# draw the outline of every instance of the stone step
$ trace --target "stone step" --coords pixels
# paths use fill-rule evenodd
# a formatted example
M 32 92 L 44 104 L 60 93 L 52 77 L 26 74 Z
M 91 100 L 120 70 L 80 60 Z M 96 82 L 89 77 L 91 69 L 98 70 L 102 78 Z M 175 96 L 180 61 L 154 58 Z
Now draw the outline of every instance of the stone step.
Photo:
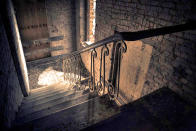
M 30 92 L 33 93 L 34 93 L 47 90 L 49 89 L 56 88 L 56 87 L 52 85 L 50 86 L 44 86 L 37 88 L 33 89 L 32 88 Z
M 44 109 L 40 111 L 34 112 L 23 117 L 17 118 L 16 120 L 16 124 L 18 125 L 30 122 L 31 121 L 33 121 L 41 118 L 44 117 L 51 115 L 56 113 L 67 109 L 82 103 L 89 100 L 90 99 L 95 97 L 97 95 L 94 95 L 89 93 L 87 94 L 86 94 L 78 98 L 74 99 L 70 101 L 66 101 L 62 103 L 56 105 L 49 108 Z
M 33 95 L 38 95 L 44 93 L 52 91 L 54 91 L 60 88 L 64 88 L 70 85 L 63 85 L 65 86 L 62 85 L 60 86 L 56 84 L 56 85 L 42 87 L 34 89 L 31 90 L 30 95 L 35 96 Z
M 77 125 L 71 125 L 73 121 L 73 123 L 77 121 L 80 121 L 81 125 L 84 124 L 89 124 L 91 120 L 92 122 L 92 117 L 94 116 L 96 111 L 100 110 L 100 97 L 91 97 L 93 98 L 83 100 L 82 102 L 76 104 L 69 107 L 65 109 L 54 113 L 43 117 L 41 117 L 25 123 L 22 124 L 24 125 L 18 125 L 18 127 L 14 129 L 36 130 L 48 130 L 54 128 L 58 128 L 59 125 L 71 126 L 71 130 L 75 129 L 78 130 L 83 127 L 81 127 Z
M 42 96 L 50 94 L 58 91 L 64 90 L 67 88 L 65 86 L 61 86 L 59 87 L 58 85 L 57 87 L 51 88 L 51 87 L 45 91 L 41 90 L 37 92 L 31 92 L 29 96 L 24 98 L 24 100 L 29 100 Z
M 61 103 L 70 101 L 74 99 L 76 99 L 90 92 L 89 91 L 89 90 L 85 91 L 81 91 L 73 93 L 69 95 L 64 96 L 56 99 L 51 100 L 45 103 L 37 104 L 28 108 L 21 108 L 20 112 L 19 113 L 18 117 L 22 117 L 26 115 L 28 115 L 32 113 L 40 111 L 45 109 L 50 108 Z
M 100 97 L 97 97 L 90 99 L 80 104 L 66 110 L 62 111 L 50 116 L 46 117 L 43 118 L 33 122 L 34 128 L 34 130 L 39 130 L 37 131 L 52 129 L 59 129 L 57 128 L 63 125 L 64 127 L 68 127 L 67 131 L 68 130 L 79 130 L 85 127 L 85 126 L 93 124 L 93 122 L 92 122 L 94 118 L 95 117 L 99 115 L 101 110 L 100 109 Z M 51 122 L 52 120 L 52 124 Z
M 75 90 L 70 90 L 68 91 L 67 91 L 53 95 L 53 96 L 44 97 L 44 98 L 33 101 L 27 102 L 25 104 L 23 103 L 20 108 L 22 110 L 26 109 L 27 108 L 32 108 L 34 106 L 42 104 L 56 99 L 67 96 L 68 95 L 70 95 L 76 92 Z
M 39 101 L 39 100 L 51 97 L 55 96 L 59 94 L 67 92 L 66 88 L 65 90 L 61 90 L 53 92 L 48 94 L 49 93 L 45 94 L 41 95 L 41 96 L 30 99 L 24 99 L 22 103 L 22 105 L 25 104 L 31 103 L 32 102 Z
M 51 90 L 44 92 L 34 94 L 30 94 L 29 97 L 24 99 L 24 101 L 27 100 L 31 100 L 35 98 L 36 98 L 47 95 L 55 93 L 56 92 L 63 91 L 67 90 L 64 88 L 60 88 L 52 90 Z

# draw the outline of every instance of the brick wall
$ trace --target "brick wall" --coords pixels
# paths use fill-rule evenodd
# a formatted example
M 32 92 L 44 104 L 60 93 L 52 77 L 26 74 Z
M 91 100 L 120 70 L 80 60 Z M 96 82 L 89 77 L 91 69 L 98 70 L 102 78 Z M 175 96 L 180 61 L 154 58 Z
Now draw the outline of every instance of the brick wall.
M 7 38 L 5 32 L 4 26 L 3 26 L 1 18 L 0 19 L 0 50 L 1 48 L 0 55 L 0 128 L 5 128 L 10 127 L 11 123 L 11 121 L 13 121 L 15 117 L 15 114 L 18 110 L 18 108 L 21 103 L 23 97 L 19 83 L 16 71 L 11 54 L 10 48 L 8 44 Z
M 15 10 L 17 19 L 18 27 L 20 31 L 20 35 L 22 40 L 23 47 L 25 55 L 26 61 L 30 61 L 47 57 L 49 57 L 51 53 L 49 52 L 51 51 L 36 51 L 39 49 L 49 48 L 50 46 L 51 45 L 47 42 L 42 42 L 39 44 L 30 44 L 33 40 L 37 40 L 50 37 L 49 36 L 49 34 L 47 24 L 46 10 L 45 6 L 45 2 L 44 0 L 40 1 L 31 1 L 31 2 L 24 0 L 20 0 L 20 2 L 17 0 L 13 0 Z
M 19 2 L 16 0 L 14 0 L 15 9 L 18 23 L 20 31 L 21 37 L 23 41 L 24 52 L 26 53 L 26 61 L 30 61 L 47 57 L 63 54 L 69 53 L 76 49 L 76 29 L 75 4 L 75 0 L 50 0 L 34 1 L 30 1 L 22 0 Z M 29 41 L 36 40 L 38 40 L 50 37 L 55 37 L 57 36 L 64 36 L 64 39 L 59 41 L 51 42 L 42 42 L 38 44 L 36 44 L 28 45 Z M 45 49 L 51 47 L 55 47 L 58 46 L 63 46 L 64 50 L 52 51 L 46 51 L 48 50 L 36 52 L 36 50 L 41 49 Z
M 93 22 L 95 18 L 95 9 L 94 2 L 96 2 L 96 0 L 88 0 L 88 10 L 89 8 L 88 13 L 88 25 L 89 23 L 88 28 L 88 40 L 93 43 L 94 43 L 95 39 L 95 34 L 93 33 L 94 27 L 94 23 Z
M 75 9 L 75 0 L 46 0 L 46 7 L 48 23 L 49 35 L 51 37 L 64 35 L 64 39 L 60 41 L 56 42 L 52 42 L 51 45 L 52 47 L 56 46 L 63 45 L 64 49 L 65 50 L 59 51 L 54 51 L 52 52 L 52 56 L 69 53 L 76 49 L 76 35 L 75 30 L 76 32 Z
M 149 0 L 151 1 L 143 0 L 97 0 L 96 9 L 96 32 L 95 36 L 97 41 L 102 39 L 113 34 L 114 30 L 121 31 L 137 31 L 174 25 L 183 23 L 190 19 L 196 19 L 196 9 L 194 6 L 196 3 L 194 0 L 185 1 L 187 0 Z M 145 95 L 165 86 L 170 88 L 182 96 L 187 100 L 196 103 L 196 95 L 195 97 L 196 89 L 196 81 L 195 83 L 196 76 L 195 71 L 196 73 L 196 56 L 195 58 L 196 52 L 195 53 L 196 45 L 195 46 L 196 39 L 196 31 L 187 31 L 183 32 L 175 33 L 172 34 L 144 39 L 141 41 L 145 44 L 151 45 L 153 48 L 152 54 L 148 71 L 146 76 L 146 80 L 143 87 L 142 95 Z

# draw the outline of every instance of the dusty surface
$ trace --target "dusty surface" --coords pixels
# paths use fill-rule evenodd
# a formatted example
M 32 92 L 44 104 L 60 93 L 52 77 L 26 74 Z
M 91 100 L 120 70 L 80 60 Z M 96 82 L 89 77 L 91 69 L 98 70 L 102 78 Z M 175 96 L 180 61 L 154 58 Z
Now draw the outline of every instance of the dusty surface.
M 81 116 L 74 120 L 67 124 L 65 121 L 66 124 L 63 123 L 56 126 L 52 128 L 46 130 L 53 131 L 65 131 L 63 130 L 73 131 L 80 130 L 97 123 L 109 118 L 119 113 L 120 110 L 119 109 L 115 104 L 110 101 L 109 100 L 107 96 L 102 98 L 101 98 L 98 103 L 90 103 L 96 105 L 90 105 L 88 106 L 93 106 L 92 108 L 88 109 L 89 111 L 87 116 L 83 113 L 84 116 Z
M 192 131 L 196 130 L 196 108 L 180 98 L 180 97 L 169 89 L 167 88 L 162 88 L 146 96 L 127 105 L 122 108 L 120 113 L 114 116 L 91 127 L 84 129 L 86 130 L 103 131 L 101 130 L 108 131 L 112 130 L 119 131 L 154 131 Z

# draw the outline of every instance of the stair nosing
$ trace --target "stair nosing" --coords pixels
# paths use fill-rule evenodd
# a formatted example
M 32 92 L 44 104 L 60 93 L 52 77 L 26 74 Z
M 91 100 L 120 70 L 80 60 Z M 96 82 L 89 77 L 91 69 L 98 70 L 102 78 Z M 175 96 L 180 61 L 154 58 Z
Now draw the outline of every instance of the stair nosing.
M 78 98 L 83 96 L 84 95 L 88 94 L 90 92 L 86 92 L 86 93 L 84 91 L 80 91 L 82 92 L 79 92 L 76 94 L 78 96 L 73 96 L 73 98 L 66 100 L 67 97 L 72 97 L 70 96 L 75 95 L 74 93 L 67 95 L 66 96 L 55 99 L 52 100 L 45 103 L 39 104 L 35 106 L 36 107 L 38 107 L 42 105 L 43 104 L 44 104 L 54 101 L 52 102 L 56 101 L 60 100 L 58 101 L 63 100 L 61 102 L 57 103 L 53 103 L 53 105 L 46 107 L 45 107 L 42 109 L 38 109 L 31 112 L 26 113 L 23 115 L 19 115 L 19 117 L 22 117 L 26 115 L 30 114 L 34 112 L 37 112 L 43 110 L 47 108 L 49 108 L 53 106 L 58 105 L 58 104 L 66 102 L 77 99 Z M 21 112 L 25 112 L 25 110 L 29 110 L 27 109 L 32 108 L 33 109 L 35 107 L 30 107 L 22 110 L 21 111 Z M 83 94 L 84 92 L 85 94 Z
M 31 89 L 31 92 L 34 93 L 41 91 L 46 91 L 46 90 L 51 88 L 55 88 L 55 86 L 56 84 L 53 85 L 45 86 L 33 89 Z
M 21 125 L 29 122 L 34 121 L 38 119 L 40 119 L 47 116 L 54 114 L 61 111 L 66 110 L 73 107 L 81 104 L 87 102 L 92 99 L 96 98 L 98 96 L 93 95 L 92 98 L 86 100 L 79 103 L 74 104 L 65 108 L 55 109 L 54 111 L 54 108 L 52 112 L 52 110 L 48 113 L 45 114 L 45 115 L 33 118 L 34 119 L 26 118 L 26 119 L 25 121 L 25 117 L 21 117 L 20 119 L 24 118 L 22 119 L 24 119 L 23 122 L 18 122 L 22 124 Z M 91 94 L 89 93 L 86 94 L 80 97 L 88 96 L 87 97 Z M 58 107 L 58 105 L 61 105 L 62 103 L 54 106 Z M 79 98 L 75 99 L 76 100 Z M 41 112 L 40 110 L 39 112 Z
M 45 95 L 41 96 L 27 100 L 28 99 L 23 100 L 22 105 L 25 104 L 36 101 L 42 99 L 56 95 L 60 93 L 66 92 L 68 90 L 65 89 L 63 90 L 58 91 Z
M 47 89 L 43 90 L 41 90 L 38 92 L 39 91 L 35 92 L 32 92 L 32 90 L 30 91 L 30 95 L 36 95 L 34 94 L 38 95 L 46 92 L 51 92 L 56 90 L 60 90 L 61 89 L 66 88 L 66 84 L 64 87 L 51 87 Z M 41 86 L 40 88 L 42 88 Z
M 70 91 L 66 91 L 52 96 L 45 97 L 41 99 L 33 101 L 26 103 L 21 104 L 21 109 L 29 108 L 35 105 L 42 104 L 43 104 L 52 100 L 57 99 L 63 97 L 65 97 L 74 93 L 75 92 L 77 91 L 73 90 L 68 90 Z M 48 99 L 51 98 L 53 99 Z
M 66 89 L 62 87 L 63 88 L 57 88 L 51 91 L 48 91 L 36 94 L 31 94 L 31 92 L 29 96 L 24 98 L 24 100 L 29 100 L 40 97 L 45 95 L 52 94 L 52 93 L 64 90 L 66 90 Z
M 102 96 L 97 96 L 95 97 L 84 102 L 80 104 L 79 104 L 67 109 L 65 109 L 69 112 L 70 109 L 73 108 L 77 108 L 75 109 L 80 108 L 76 106 L 79 106 L 88 102 L 93 101 L 97 101 L 97 103 Z M 53 125 L 49 127 L 43 127 L 40 128 L 39 126 L 34 128 L 37 130 L 44 130 L 42 129 L 46 130 L 44 129 L 48 130 L 47 129 L 55 127 L 59 125 L 60 123 L 61 125 L 63 121 L 65 122 L 64 118 L 62 119 L 64 120 L 59 122 L 58 122 Z M 53 116 L 46 116 L 44 117 L 36 120 L 41 120 L 41 121 L 45 119 L 47 120 L 48 118 L 46 117 L 55 117 Z M 74 117 L 77 116 L 78 116 L 77 112 L 76 114 L 74 114 L 70 116 L 68 116 L 68 119 L 73 117 L 74 115 Z M 81 116 L 81 114 L 79 114 L 80 117 L 76 117 L 80 119 L 83 117 L 84 117 L 86 116 Z M 85 112 L 85 110 L 81 110 L 83 111 L 80 111 L 80 113 L 83 112 Z M 35 119 L 34 121 L 32 121 L 34 124 Z M 51 114 L 54 115 L 56 114 Z M 63 125 L 65 124 L 64 122 Z M 68 121 L 67 123 L 69 123 Z M 45 125 L 47 126 L 47 124 Z

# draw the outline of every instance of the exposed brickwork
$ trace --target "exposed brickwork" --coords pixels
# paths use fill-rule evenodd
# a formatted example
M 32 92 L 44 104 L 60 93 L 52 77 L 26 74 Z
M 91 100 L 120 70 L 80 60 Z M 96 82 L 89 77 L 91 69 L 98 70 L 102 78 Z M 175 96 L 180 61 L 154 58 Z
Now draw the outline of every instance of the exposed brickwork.
M 52 56 L 68 53 L 69 53 L 76 49 L 76 35 L 75 30 L 76 32 L 75 15 L 75 0 L 46 0 L 46 6 L 48 22 L 49 36 L 51 37 L 64 35 L 64 39 L 60 41 L 56 42 L 52 42 L 51 45 L 52 47 L 61 45 L 64 46 L 64 50 L 58 51 L 54 51 L 52 52 Z
M 35 43 L 34 45 L 30 45 L 28 46 L 29 41 L 33 40 L 37 40 L 50 37 L 49 36 L 49 34 L 47 25 L 47 21 L 45 5 L 45 1 L 38 1 L 30 2 L 23 0 L 21 0 L 19 3 L 17 0 L 13 0 L 16 14 L 18 26 L 20 31 L 20 35 L 22 40 L 23 47 L 25 54 L 27 54 L 31 53 L 33 54 L 29 55 L 25 55 L 26 61 L 30 61 L 42 58 L 49 57 L 51 53 L 48 51 L 42 52 L 38 52 L 35 54 L 32 53 L 33 51 L 34 53 L 37 49 L 37 48 L 41 49 L 50 47 L 50 44 L 43 42 L 40 44 L 35 46 Z
M 15 117 L 15 113 L 18 111 L 18 107 L 21 103 L 23 97 L 20 86 L 15 68 L 11 54 L 10 48 L 7 39 L 7 35 L 6 37 L 4 26 L 3 26 L 1 18 L 0 19 L 0 50 L 1 48 L 0 55 L 0 130 L 2 125 L 4 127 L 2 128 L 7 128 L 11 126 L 11 121 L 13 121 Z
M 95 39 L 95 36 L 93 32 L 94 27 L 94 23 L 93 22 L 95 18 L 95 13 L 94 2 L 97 0 L 88 0 L 88 7 L 89 5 L 88 9 L 89 7 L 88 14 L 89 22 L 88 20 L 89 25 L 88 30 L 88 36 L 89 34 L 88 38 L 90 42 L 94 43 Z
M 15 1 L 16 14 L 22 40 L 23 40 L 23 45 L 25 53 L 32 53 L 31 55 L 26 56 L 26 61 L 30 61 L 47 57 L 63 54 L 69 53 L 76 49 L 76 35 L 75 4 L 75 0 L 50 0 L 34 1 L 30 2 L 23 0 L 21 2 Z M 35 45 L 27 46 L 29 40 L 37 40 L 50 37 L 55 37 L 57 36 L 64 36 L 64 39 L 59 41 L 50 42 L 50 43 L 47 42 L 43 42 L 39 44 Z M 32 52 L 37 50 L 37 48 L 42 49 L 48 48 L 51 47 L 61 46 L 62 45 L 64 49 L 63 50 L 53 51 L 48 51 L 38 52 L 34 54 Z
M 113 34 L 114 30 L 121 31 L 136 31 L 149 29 L 180 24 L 184 23 L 190 19 L 196 19 L 196 9 L 194 6 L 196 3 L 194 0 L 190 0 L 188 1 L 184 0 L 178 1 L 180 0 L 149 0 L 151 1 L 143 0 L 97 0 L 96 11 L 96 41 L 100 40 L 104 38 Z M 196 102 L 195 92 L 196 93 L 195 83 L 196 76 L 195 74 L 196 70 L 195 66 L 196 62 L 195 53 L 196 48 L 195 44 L 196 40 L 196 31 L 186 31 L 184 32 L 176 33 L 167 35 L 154 37 L 141 40 L 146 44 L 153 46 L 153 50 L 148 72 L 146 76 L 146 81 L 143 90 L 143 95 L 150 93 L 157 89 L 162 87 L 167 86 L 182 96 L 194 103 Z

